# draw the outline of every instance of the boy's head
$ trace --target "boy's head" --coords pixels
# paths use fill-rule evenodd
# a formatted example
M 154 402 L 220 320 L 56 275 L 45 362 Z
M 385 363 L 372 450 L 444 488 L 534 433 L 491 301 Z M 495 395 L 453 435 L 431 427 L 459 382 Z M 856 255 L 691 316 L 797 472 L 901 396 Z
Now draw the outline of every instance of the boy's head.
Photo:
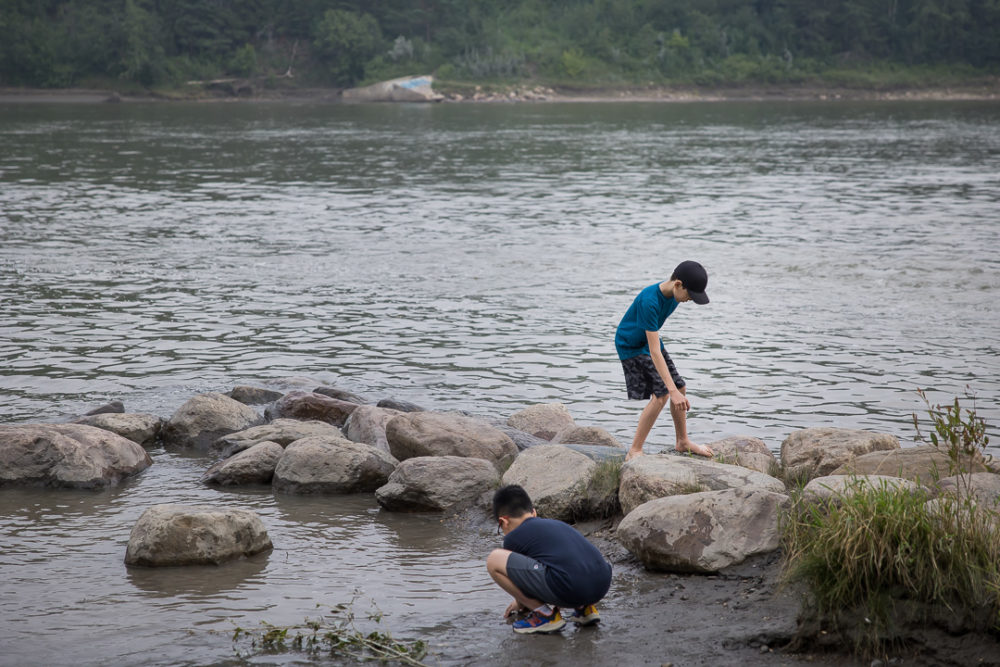
M 512 521 L 519 525 L 521 520 L 528 515 L 534 515 L 533 505 L 526 491 L 520 485 L 508 485 L 502 487 L 495 492 L 493 499 L 493 517 L 507 533 L 506 527 L 510 525 Z
M 688 260 L 680 263 L 675 269 L 670 279 L 679 281 L 687 292 L 692 301 L 700 305 L 709 304 L 709 298 L 705 292 L 707 285 L 708 277 L 707 272 L 701 264 L 695 261 Z

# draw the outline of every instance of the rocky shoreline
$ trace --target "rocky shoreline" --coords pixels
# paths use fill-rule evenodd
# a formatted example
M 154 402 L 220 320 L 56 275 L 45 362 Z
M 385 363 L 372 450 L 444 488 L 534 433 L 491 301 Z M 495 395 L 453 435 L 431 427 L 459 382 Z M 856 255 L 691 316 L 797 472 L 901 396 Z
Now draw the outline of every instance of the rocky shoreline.
M 625 448 L 605 429 L 578 423 L 561 403 L 531 405 L 504 418 L 485 418 L 464 413 L 427 411 L 416 405 L 387 398 L 372 404 L 348 391 L 323 385 L 309 391 L 243 387 L 191 397 L 168 418 L 127 412 L 120 402 L 104 405 L 69 423 L 0 424 L 0 486 L 23 485 L 62 488 L 100 489 L 117 485 L 155 464 L 146 449 L 162 446 L 206 458 L 201 483 L 223 488 L 269 485 L 275 494 L 372 494 L 385 512 L 435 512 L 465 521 L 473 531 L 489 532 L 488 501 L 498 484 L 521 483 L 533 498 L 541 515 L 574 522 L 616 563 L 645 572 L 687 577 L 685 587 L 718 589 L 718 578 L 738 584 L 727 604 L 740 604 L 739 598 L 778 599 L 780 517 L 798 483 L 809 503 L 830 503 L 862 485 L 920 486 L 936 498 L 953 494 L 960 481 L 936 474 L 948 468 L 948 456 L 931 446 L 902 449 L 896 436 L 835 428 L 806 428 L 788 434 L 777 457 L 757 438 L 743 434 L 712 443 L 716 459 L 658 453 L 624 462 Z M 252 511 L 167 504 L 148 508 L 133 529 L 124 560 L 132 566 L 218 565 L 272 549 L 265 526 Z M 780 630 L 742 633 L 747 645 L 772 651 L 798 638 L 806 647 L 823 642 L 794 628 L 799 601 L 785 593 Z M 1000 474 L 973 460 L 961 482 L 986 503 L 1000 501 Z M 952 627 L 951 635 L 972 638 L 972 650 L 980 664 L 999 664 L 996 639 Z M 929 649 L 909 658 L 920 664 L 962 664 Z M 919 663 L 928 654 L 941 662 Z

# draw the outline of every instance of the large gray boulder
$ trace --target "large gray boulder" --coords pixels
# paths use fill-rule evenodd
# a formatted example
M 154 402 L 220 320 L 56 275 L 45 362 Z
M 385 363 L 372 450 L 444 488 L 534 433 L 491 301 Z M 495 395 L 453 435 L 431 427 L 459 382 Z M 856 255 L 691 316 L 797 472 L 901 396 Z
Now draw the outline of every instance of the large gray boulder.
M 344 432 L 347 438 L 355 442 L 360 442 L 371 445 L 386 452 L 390 451 L 386 435 L 386 424 L 394 417 L 405 413 L 400 411 L 368 405 L 361 405 L 353 411 L 344 427 Z
M 77 418 L 73 423 L 91 426 L 113 432 L 134 442 L 144 447 L 151 447 L 155 445 L 164 422 L 162 418 L 156 415 L 141 413 L 99 413 L 94 415 Z
M 345 438 L 311 437 L 295 441 L 286 447 L 275 469 L 272 483 L 275 491 L 292 494 L 344 494 L 374 491 L 385 484 L 398 463 L 391 455 L 369 445 L 349 441 Z
M 218 438 L 231 433 L 243 430 L 263 422 L 262 416 L 248 406 L 220 393 L 206 393 L 190 398 L 176 411 L 162 428 L 161 435 L 165 445 L 207 450 Z
M 621 444 L 608 430 L 594 426 L 582 426 L 572 425 L 561 430 L 550 440 L 554 444 L 586 444 L 613 447 L 625 450 Z
M 270 423 L 256 426 L 221 437 L 213 444 L 212 449 L 221 452 L 223 457 L 227 458 L 265 441 L 275 442 L 284 447 L 297 440 L 307 437 L 328 437 L 341 438 L 343 434 L 340 429 L 326 422 L 318 421 L 303 421 L 292 419 L 278 419 Z
M 989 472 L 979 472 L 948 477 L 939 480 L 935 486 L 935 490 L 939 496 L 951 496 L 961 498 L 973 498 L 977 504 L 991 509 L 1000 510 L 1000 474 Z
M 219 564 L 232 560 L 253 555 L 271 549 L 272 545 L 262 521 L 256 513 L 248 510 L 209 506 L 160 504 L 150 507 L 142 514 L 131 532 L 125 556 L 125 564 L 155 567 L 167 566 Z
M 561 445 L 550 444 L 537 446 L 522 452 L 504 474 L 502 480 L 503 485 L 518 484 L 526 490 L 540 516 L 568 521 L 573 521 L 611 515 L 617 508 L 617 489 L 619 462 L 611 461 L 599 464 L 584 454 Z
M 393 456 L 400 460 L 421 456 L 463 456 L 488 460 L 499 470 L 505 470 L 518 454 L 517 447 L 509 437 L 483 420 L 451 413 L 415 412 L 394 416 L 386 425 L 386 435 L 390 450 Z
M 550 441 L 560 431 L 576 424 L 565 405 L 561 403 L 549 403 L 532 405 L 513 414 L 507 419 L 507 425 L 545 440 Z
M 77 488 L 102 488 L 115 485 L 127 478 L 142 472 L 152 463 L 150 456 L 139 444 L 109 431 L 84 424 L 0 424 L 0 485 L 34 485 Z
M 637 507 L 622 520 L 617 529 L 618 540 L 650 570 L 709 573 L 740 563 L 751 556 L 777 550 L 780 542 L 779 517 L 781 510 L 790 501 L 786 495 L 759 489 L 729 489 L 654 499 Z
M 983 473 L 988 469 L 980 461 L 962 457 L 962 461 L 956 465 L 960 470 L 952 470 L 953 464 L 947 453 L 932 445 L 878 451 L 853 457 L 830 473 L 832 475 L 883 475 L 900 477 L 929 484 L 938 479 L 948 477 L 959 472 Z
M 232 486 L 252 484 L 271 484 L 277 464 L 284 452 L 284 448 L 278 443 L 264 441 L 253 446 L 211 466 L 201 478 L 202 483 L 221 486 Z
M 739 435 L 726 438 L 707 444 L 713 451 L 715 460 L 724 463 L 745 467 L 769 475 L 778 467 L 777 459 L 764 442 L 758 438 L 751 436 Z
M 377 502 L 386 510 L 401 512 L 450 512 L 464 509 L 485 502 L 488 495 L 498 486 L 499 474 L 491 463 L 483 459 L 449 456 L 437 457 L 414 457 L 401 462 L 389 477 L 387 484 L 375 491 Z
M 662 497 L 728 489 L 757 489 L 784 494 L 785 487 L 782 481 L 758 471 L 705 459 L 671 454 L 651 454 L 638 457 L 626 462 L 622 468 L 619 495 L 622 510 L 626 515 L 639 506 L 653 499 Z
M 899 439 L 894 436 L 858 430 L 828 427 L 802 429 L 791 433 L 782 443 L 780 453 L 781 462 L 785 470 L 786 479 L 805 481 L 816 477 L 828 475 L 842 465 L 859 456 L 873 452 L 900 449 Z
M 267 408 L 266 415 L 271 419 L 287 418 L 303 420 L 315 420 L 329 423 L 341 428 L 351 413 L 357 408 L 358 404 L 312 392 L 296 391 L 291 391 Z
M 836 504 L 856 493 L 879 489 L 902 490 L 914 492 L 924 489 L 920 484 L 904 478 L 886 475 L 832 475 L 814 478 L 803 487 L 803 498 L 807 501 L 815 503 L 829 503 Z

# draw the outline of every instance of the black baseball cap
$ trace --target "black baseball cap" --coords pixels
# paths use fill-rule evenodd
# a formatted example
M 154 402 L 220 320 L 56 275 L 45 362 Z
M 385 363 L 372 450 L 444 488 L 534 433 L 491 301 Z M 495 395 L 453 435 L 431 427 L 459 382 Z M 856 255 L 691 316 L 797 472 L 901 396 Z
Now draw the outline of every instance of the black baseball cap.
M 701 264 L 695 261 L 688 260 L 680 263 L 676 268 L 671 276 L 671 280 L 680 280 L 690 296 L 692 301 L 700 305 L 709 304 L 709 298 L 705 291 L 707 285 L 708 277 L 707 272 Z

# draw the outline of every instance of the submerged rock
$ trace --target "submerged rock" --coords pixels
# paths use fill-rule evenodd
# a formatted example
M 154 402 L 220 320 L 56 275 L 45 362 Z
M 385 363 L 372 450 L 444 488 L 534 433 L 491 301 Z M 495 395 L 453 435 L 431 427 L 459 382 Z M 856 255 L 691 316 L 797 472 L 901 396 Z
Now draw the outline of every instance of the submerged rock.
M 119 400 L 113 400 L 105 404 L 86 412 L 83 416 L 91 416 L 101 414 L 109 414 L 124 413 L 125 410 L 123 402 Z
M 253 555 L 273 548 L 266 529 L 258 515 L 248 510 L 207 506 L 161 504 L 147 508 L 131 531 L 125 558 L 125 564 L 155 567 L 167 566 L 219 564 L 232 560 Z
M 253 484 L 271 484 L 276 466 L 284 451 L 283 447 L 276 442 L 264 441 L 253 446 L 217 463 L 208 469 L 201 479 L 202 483 L 221 486 L 231 486 Z
M 155 415 L 140 413 L 98 413 L 98 414 L 77 418 L 73 423 L 89 425 L 109 431 L 126 438 L 144 447 L 151 447 L 155 445 L 165 420 Z
M 263 422 L 263 418 L 251 408 L 229 397 L 219 393 L 206 393 L 191 398 L 178 409 L 163 427 L 162 438 L 165 445 L 169 445 L 207 450 L 221 437 L 245 429 Z
M 793 432 L 782 442 L 780 456 L 787 479 L 806 481 L 813 478 L 828 475 L 842 465 L 859 456 L 876 451 L 900 449 L 899 440 L 895 436 L 864 431 L 829 427 L 803 429 Z
M 302 438 L 315 436 L 341 438 L 343 434 L 340 429 L 326 422 L 316 421 L 304 421 L 292 419 L 277 419 L 270 423 L 256 426 L 220 437 L 212 446 L 213 450 L 222 452 L 222 457 L 226 458 L 266 441 L 274 442 L 284 447 L 293 442 Z
M 599 464 L 584 454 L 561 445 L 549 444 L 534 447 L 521 453 L 503 476 L 502 484 L 518 484 L 526 490 L 540 516 L 568 521 L 573 521 L 610 515 L 617 507 L 617 462 Z
M 323 421 L 339 427 L 343 427 L 349 415 L 357 408 L 358 404 L 311 392 L 297 391 L 291 391 L 269 407 L 266 413 L 270 419 L 289 418 L 294 419 Z
M 551 441 L 556 434 L 564 429 L 576 425 L 565 404 L 559 403 L 549 403 L 532 405 L 513 414 L 507 419 L 507 425 L 530 434 L 547 441 Z
M 785 487 L 782 481 L 757 471 L 701 458 L 668 454 L 651 454 L 635 458 L 625 463 L 622 469 L 619 496 L 622 509 L 626 515 L 639 506 L 653 499 L 662 497 L 728 489 L 758 489 L 778 493 L 785 493 Z
M 779 512 L 790 500 L 783 494 L 762 490 L 727 489 L 654 499 L 634 509 L 618 524 L 617 535 L 622 544 L 650 569 L 678 572 L 713 572 L 741 562 L 750 556 L 776 550 L 780 544 Z
M 386 426 L 386 434 L 391 454 L 400 460 L 421 456 L 463 456 L 488 460 L 499 470 L 505 470 L 517 455 L 517 447 L 509 437 L 483 420 L 456 414 L 425 412 L 414 412 L 393 417 Z
M 436 457 L 414 457 L 401 462 L 390 476 L 387 483 L 375 492 L 379 504 L 387 510 L 401 512 L 449 512 L 461 510 L 482 503 L 487 503 L 489 496 L 496 487 L 500 477 L 491 463 L 483 459 L 449 456 Z
M 153 462 L 148 454 L 139 444 L 110 431 L 83 424 L 12 424 L 0 426 L 0 486 L 18 484 L 79 488 L 101 488 L 115 485 L 127 478 L 145 470 Z
M 391 455 L 369 445 L 349 441 L 345 438 L 311 437 L 295 441 L 285 449 L 274 471 L 273 484 L 274 491 L 292 494 L 343 494 L 374 491 L 385 484 L 398 463 Z

